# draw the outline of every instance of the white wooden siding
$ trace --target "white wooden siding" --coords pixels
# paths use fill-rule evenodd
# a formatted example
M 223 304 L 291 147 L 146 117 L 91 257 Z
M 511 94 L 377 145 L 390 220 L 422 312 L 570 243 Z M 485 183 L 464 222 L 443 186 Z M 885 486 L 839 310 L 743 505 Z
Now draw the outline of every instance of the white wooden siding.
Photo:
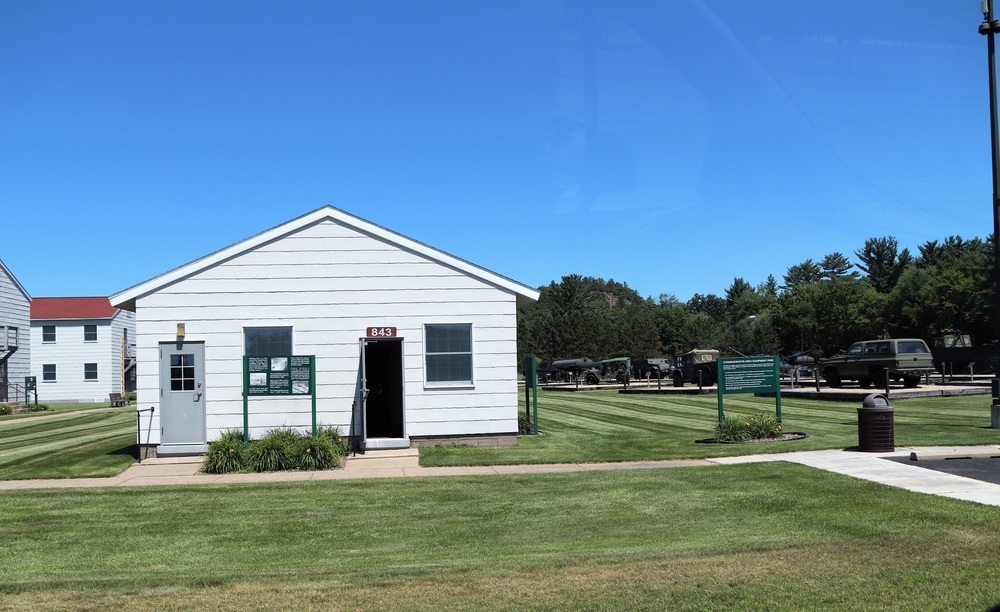
M 18 282 L 10 274 L 4 265 L 0 265 L 0 327 L 5 326 L 18 328 L 18 339 L 19 349 L 7 360 L 9 381 L 23 388 L 24 377 L 30 375 L 31 352 L 30 331 L 30 298 L 21 289 Z M 14 400 L 14 389 L 10 389 L 10 399 Z M 22 388 L 18 393 L 24 393 Z
M 159 342 L 175 340 L 178 322 L 186 325 L 185 341 L 205 342 L 205 395 L 209 441 L 226 429 L 243 427 L 242 375 L 243 327 L 290 326 L 293 330 L 293 353 L 317 356 L 317 421 L 348 430 L 358 377 L 359 341 L 368 326 L 396 327 L 404 345 L 405 427 L 408 436 L 512 433 L 517 431 L 516 298 L 515 294 L 395 245 L 327 219 L 206 269 L 137 299 L 138 400 L 141 408 L 154 407 L 151 444 L 159 443 Z M 436 323 L 467 323 L 472 325 L 474 386 L 458 388 L 424 387 L 424 325 Z M 250 398 L 251 434 L 257 436 L 276 426 L 308 427 L 311 423 L 310 400 L 297 397 Z
M 135 313 L 119 310 L 111 319 L 48 320 L 44 319 L 32 320 L 30 341 L 33 348 L 31 371 L 36 378 L 39 402 L 107 402 L 111 392 L 121 392 L 120 348 L 124 329 L 128 328 L 130 338 L 135 336 Z M 85 363 L 97 363 L 98 380 L 84 380 L 84 367 Z M 42 328 L 49 325 L 56 326 L 56 342 L 42 342 Z M 44 381 L 43 368 L 45 364 L 56 364 L 56 382 Z M 84 325 L 97 325 L 97 341 L 84 340 Z

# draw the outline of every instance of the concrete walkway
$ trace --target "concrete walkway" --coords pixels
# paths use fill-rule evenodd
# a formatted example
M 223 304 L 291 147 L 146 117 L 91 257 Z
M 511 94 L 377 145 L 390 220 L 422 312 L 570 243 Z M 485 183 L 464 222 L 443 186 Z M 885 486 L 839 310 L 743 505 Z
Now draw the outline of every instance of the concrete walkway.
M 374 451 L 346 459 L 343 469 L 311 472 L 290 472 L 212 475 L 198 473 L 201 457 L 163 458 L 149 459 L 135 464 L 118 476 L 107 478 L 25 480 L 0 481 L 0 490 L 118 486 L 186 485 L 398 477 L 521 474 L 640 469 L 734 464 L 775 461 L 791 462 L 922 493 L 937 495 L 1000 507 L 1000 485 L 988 483 L 920 467 L 920 461 L 965 457 L 1000 457 L 1000 446 L 979 446 L 975 447 L 928 447 L 898 448 L 890 453 L 869 453 L 839 450 L 811 451 L 709 459 L 598 463 L 449 467 L 419 467 L 417 449 Z M 886 460 L 901 457 L 915 459 L 908 463 Z

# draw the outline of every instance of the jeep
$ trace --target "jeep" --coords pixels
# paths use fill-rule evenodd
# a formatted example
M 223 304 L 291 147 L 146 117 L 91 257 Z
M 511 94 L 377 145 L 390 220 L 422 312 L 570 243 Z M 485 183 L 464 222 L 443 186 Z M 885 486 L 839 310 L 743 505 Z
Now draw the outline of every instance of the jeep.
M 889 379 L 897 381 L 902 380 L 905 387 L 913 387 L 918 385 L 922 376 L 935 370 L 930 350 L 922 339 L 880 339 L 853 343 L 847 352 L 820 361 L 817 368 L 830 387 L 840 387 L 843 380 L 855 380 L 863 388 L 871 386 L 884 387 Z

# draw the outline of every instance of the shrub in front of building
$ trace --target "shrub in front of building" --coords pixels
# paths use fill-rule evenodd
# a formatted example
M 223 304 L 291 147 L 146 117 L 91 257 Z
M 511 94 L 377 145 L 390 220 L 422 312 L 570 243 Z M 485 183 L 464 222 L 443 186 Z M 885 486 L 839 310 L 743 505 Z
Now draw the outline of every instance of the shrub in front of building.
M 339 467 L 347 452 L 347 442 L 336 427 L 317 427 L 317 434 L 314 439 L 310 433 L 303 433 L 290 428 L 279 428 L 271 430 L 262 438 L 253 441 L 244 449 L 243 435 L 241 430 L 228 430 L 217 440 L 211 443 L 202 464 L 202 472 L 216 474 L 238 472 L 266 472 L 290 470 L 321 470 Z

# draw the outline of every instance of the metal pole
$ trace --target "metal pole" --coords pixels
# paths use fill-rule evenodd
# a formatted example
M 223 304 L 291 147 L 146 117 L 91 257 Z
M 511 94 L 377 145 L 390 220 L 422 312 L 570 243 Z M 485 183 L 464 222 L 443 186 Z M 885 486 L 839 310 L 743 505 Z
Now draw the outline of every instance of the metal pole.
M 998 276 L 997 293 L 995 298 L 994 317 L 994 329 L 996 333 L 996 339 L 1000 340 L 1000 128 L 998 124 L 995 48 L 995 33 L 1000 30 L 1000 23 L 994 19 L 994 0 L 982 0 L 981 5 L 984 16 L 984 21 L 979 27 L 979 32 L 987 37 L 988 47 L 988 70 L 991 136 L 992 175 L 993 185 L 992 199 L 993 221 L 994 259 L 995 268 L 994 273 Z

